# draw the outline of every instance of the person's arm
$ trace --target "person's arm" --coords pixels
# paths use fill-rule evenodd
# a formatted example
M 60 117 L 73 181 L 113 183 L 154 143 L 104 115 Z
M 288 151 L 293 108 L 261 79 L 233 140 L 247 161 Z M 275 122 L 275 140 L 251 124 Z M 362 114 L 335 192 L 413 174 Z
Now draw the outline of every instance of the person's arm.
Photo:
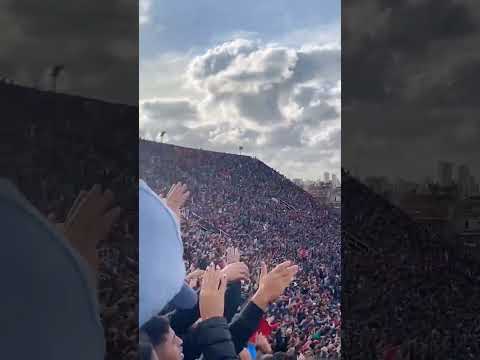
M 188 329 L 200 318 L 200 313 L 199 306 L 198 302 L 192 309 L 179 309 L 175 310 L 167 315 L 168 319 L 169 319 L 171 328 L 180 336 L 187 333 Z
M 226 291 L 225 300 L 225 304 L 226 304 L 224 316 L 229 323 L 231 322 L 238 309 L 241 304 L 242 299 L 241 298 L 241 281 L 236 281 L 229 284 Z
M 248 266 L 244 263 L 240 261 L 240 256 L 241 256 L 239 248 L 229 247 L 227 250 L 224 260 L 226 264 L 222 271 L 227 276 L 227 280 L 229 284 L 226 293 L 226 297 L 225 301 L 226 307 L 224 315 L 228 322 L 230 322 L 237 311 L 242 301 L 241 298 L 241 280 L 248 280 L 250 276 Z
M 106 239 L 114 224 L 118 219 L 122 211 L 118 206 L 113 208 L 114 200 L 114 195 L 112 191 L 108 190 L 103 191 L 99 184 L 93 186 L 89 192 L 81 191 L 78 195 L 67 214 L 65 222 L 56 224 L 57 231 L 58 229 L 69 243 L 87 263 L 90 267 L 92 278 L 96 286 L 99 261 L 97 250 L 97 244 Z
M 180 224 L 182 217 L 181 211 L 184 206 L 190 195 L 190 191 L 187 190 L 187 185 L 180 182 L 172 185 L 165 199 L 168 206 L 175 214 Z
M 235 360 L 239 359 L 236 351 L 228 325 L 224 317 L 213 317 L 199 323 L 195 331 L 198 346 L 202 349 L 203 359 L 208 360 Z
M 254 303 L 255 302 L 250 301 L 242 310 L 240 313 L 236 314 L 229 326 L 235 348 L 236 353 L 241 352 L 243 348 L 247 345 L 248 340 L 254 333 L 257 329 L 264 312 L 259 306 Z
M 248 266 L 244 263 L 239 261 L 239 251 L 229 247 L 229 253 L 234 254 L 227 256 L 226 261 L 228 265 L 220 271 L 225 275 L 229 284 L 226 291 L 225 306 L 225 310 L 224 315 L 228 322 L 230 322 L 237 311 L 242 301 L 241 298 L 241 280 L 248 280 L 250 276 Z M 236 262 L 231 262 L 236 260 Z
M 267 339 L 263 334 L 258 334 L 256 338 L 256 347 L 257 353 L 260 352 L 261 352 L 264 354 L 272 354 L 272 348 Z
M 195 329 L 189 331 L 183 336 L 182 337 L 183 345 L 182 343 L 183 351 L 183 356 L 184 354 L 183 360 L 193 360 L 198 359 L 201 355 L 201 349 L 198 344 L 197 341 L 196 333 Z
M 250 301 L 240 313 L 235 317 L 230 325 L 230 329 L 237 354 L 246 346 L 249 339 L 258 327 L 263 314 L 267 311 L 268 305 L 277 299 L 289 285 L 298 271 L 298 266 L 293 265 L 289 260 L 275 267 L 271 272 L 268 272 L 265 263 L 262 263 L 259 282 L 259 288 Z
M 188 331 L 191 326 L 200 318 L 200 313 L 198 303 L 193 309 L 185 310 L 177 310 L 167 315 L 169 317 L 171 326 L 174 331 L 182 337 L 184 352 L 184 360 L 192 360 L 197 359 L 200 355 L 200 346 L 198 343 L 196 335 L 196 331 Z M 228 285 L 225 296 L 226 307 L 225 312 L 225 316 L 228 320 L 229 312 L 233 312 L 232 318 L 238 306 L 234 304 L 237 296 L 240 297 L 240 281 Z M 229 304 L 232 309 L 229 310 Z
M 227 285 L 227 278 L 226 274 L 216 270 L 212 263 L 207 269 L 204 275 L 199 300 L 200 313 L 202 320 L 194 329 L 194 337 L 199 348 L 202 353 L 205 360 L 229 360 L 238 359 L 227 322 L 223 316 L 224 310 L 225 293 Z

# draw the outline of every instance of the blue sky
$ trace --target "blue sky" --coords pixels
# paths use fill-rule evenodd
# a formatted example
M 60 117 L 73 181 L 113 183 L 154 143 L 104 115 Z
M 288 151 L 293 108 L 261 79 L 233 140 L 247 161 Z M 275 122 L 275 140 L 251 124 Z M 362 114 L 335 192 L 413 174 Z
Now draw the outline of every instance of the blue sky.
M 339 24 L 340 14 L 340 4 L 338 0 L 309 1 L 273 0 L 267 1 L 257 0 L 235 1 L 204 0 L 196 1 L 162 1 L 151 0 L 143 3 L 150 4 L 147 13 L 148 22 L 142 25 L 140 35 L 140 49 L 142 57 L 148 57 L 166 51 L 188 51 L 193 48 L 204 49 L 213 45 L 222 37 L 227 38 L 241 31 L 246 32 L 256 33 L 263 39 L 267 41 L 275 41 L 292 32 L 302 29 L 314 29 L 324 26 Z
M 166 141 L 175 144 L 229 152 L 235 152 L 241 144 L 247 153 L 254 155 L 290 177 L 320 178 L 324 171 L 340 172 L 340 1 L 222 1 L 216 0 L 194 1 L 166 1 L 140 0 L 140 130 L 143 136 L 155 139 L 162 130 L 167 130 Z

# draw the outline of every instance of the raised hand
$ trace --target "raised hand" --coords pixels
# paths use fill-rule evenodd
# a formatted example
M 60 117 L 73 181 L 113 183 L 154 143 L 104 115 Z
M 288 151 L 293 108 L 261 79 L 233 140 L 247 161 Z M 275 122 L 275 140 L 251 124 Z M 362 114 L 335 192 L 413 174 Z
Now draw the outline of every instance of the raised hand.
M 213 264 L 208 267 L 203 276 L 201 289 L 200 291 L 199 306 L 201 319 L 204 320 L 215 317 L 224 317 L 224 299 L 227 283 L 226 275 L 219 270 L 216 270 Z
M 256 336 L 256 343 L 257 347 L 261 350 L 262 353 L 266 354 L 270 354 L 272 353 L 272 349 L 268 341 L 264 335 L 260 333 L 259 332 Z
M 252 358 L 249 352 L 245 347 L 239 354 L 239 356 L 240 360 L 252 360 Z
M 179 222 L 181 219 L 181 210 L 184 206 L 190 195 L 190 193 L 187 189 L 187 185 L 180 182 L 175 183 L 177 184 L 172 185 L 166 197 L 167 204 L 170 208 L 176 215 Z
M 106 239 L 114 223 L 119 217 L 121 210 L 119 207 L 112 208 L 114 200 L 114 194 L 109 190 L 102 192 L 100 185 L 94 185 L 88 193 L 84 191 L 80 192 L 66 217 L 65 223 L 57 225 L 70 243 L 96 272 L 98 268 L 98 259 L 96 247 L 99 242 Z
M 189 273 L 186 277 L 186 281 L 189 285 L 192 288 L 196 288 L 200 279 L 201 279 L 205 271 L 200 269 L 196 269 Z
M 227 248 L 226 259 L 226 263 L 229 264 L 236 263 L 240 261 L 240 252 L 239 248 L 233 247 L 229 247 Z
M 240 280 L 248 280 L 250 275 L 248 266 L 245 263 L 241 262 L 234 262 L 236 263 L 231 263 L 224 268 L 222 269 L 222 273 L 225 274 L 228 282 L 232 282 Z
M 203 276 L 203 275 L 205 271 L 200 269 L 196 269 L 191 272 L 186 276 L 186 280 L 188 281 L 192 279 L 197 279 Z
M 253 297 L 252 300 L 255 304 L 265 311 L 270 303 L 274 302 L 284 291 L 290 284 L 293 280 L 299 269 L 297 265 L 293 265 L 292 261 L 286 261 L 276 266 L 271 272 L 268 272 L 266 264 L 262 261 L 259 282 L 259 286 L 257 291 Z
M 68 222 L 69 220 L 76 211 L 78 207 L 78 206 L 83 200 L 87 194 L 87 191 L 83 190 L 81 190 L 74 201 L 74 202 L 68 212 L 66 217 L 65 222 Z M 56 227 L 63 233 L 65 233 L 65 223 L 57 223 L 56 221 L 56 217 L 54 213 L 50 213 L 48 216 L 49 221 L 50 221 L 55 224 Z

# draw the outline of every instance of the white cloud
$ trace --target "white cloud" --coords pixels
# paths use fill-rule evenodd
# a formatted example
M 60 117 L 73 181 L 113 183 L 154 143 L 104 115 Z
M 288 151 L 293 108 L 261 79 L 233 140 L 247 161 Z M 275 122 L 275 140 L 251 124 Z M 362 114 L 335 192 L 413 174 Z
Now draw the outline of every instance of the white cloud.
M 341 26 L 340 22 L 333 22 L 333 23 L 321 26 L 314 28 L 309 27 L 309 28 L 298 29 L 294 31 L 288 33 L 278 42 L 285 45 L 290 46 L 296 46 L 299 44 L 311 44 L 315 45 L 324 44 L 335 44 L 340 47 L 341 37 Z
M 152 6 L 151 0 L 140 0 L 139 5 L 139 21 L 140 25 L 143 25 L 148 23 L 150 19 L 150 14 L 151 4 Z
M 168 131 L 165 140 L 180 145 L 212 149 L 222 151 L 236 151 L 241 143 L 247 152 L 253 154 L 290 177 L 318 178 L 325 171 L 339 173 L 340 167 L 340 49 L 338 44 L 314 45 L 295 47 L 244 39 L 237 39 L 209 49 L 196 56 L 164 56 L 141 67 L 141 79 L 145 79 L 145 84 L 141 83 L 140 126 L 142 135 L 156 139 L 161 131 Z

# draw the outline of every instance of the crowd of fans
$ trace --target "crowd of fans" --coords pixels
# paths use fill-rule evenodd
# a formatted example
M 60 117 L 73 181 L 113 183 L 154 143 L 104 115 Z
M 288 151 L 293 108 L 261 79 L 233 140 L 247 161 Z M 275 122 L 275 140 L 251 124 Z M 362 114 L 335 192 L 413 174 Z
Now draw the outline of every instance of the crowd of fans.
M 186 183 L 191 194 L 190 199 L 185 208 L 181 227 L 185 251 L 184 256 L 187 270 L 203 269 L 212 262 L 221 266 L 225 266 L 224 255 L 229 247 L 239 248 L 242 255 L 241 259 L 250 269 L 250 280 L 242 283 L 242 301 L 246 301 L 254 292 L 261 260 L 265 262 L 269 268 L 288 259 L 299 265 L 300 269 L 296 279 L 280 298 L 268 308 L 267 319 L 273 331 L 268 338 L 274 351 L 293 352 L 307 358 L 339 358 L 341 318 L 340 307 L 341 280 L 340 265 L 340 219 L 338 213 L 318 205 L 312 197 L 281 175 L 258 160 L 250 157 L 204 151 L 142 141 L 140 143 L 140 175 L 156 193 L 166 195 L 170 186 L 177 182 Z
M 344 322 L 342 352 L 346 359 L 474 359 L 480 356 L 480 320 L 478 316 L 480 268 L 478 262 L 463 249 L 461 242 L 451 247 L 452 239 L 443 239 L 436 231 L 435 226 L 416 223 L 404 213 L 345 172 L 342 176 L 342 227 L 344 243 L 349 245 L 343 248 L 343 269 L 344 284 L 342 296 Z
M 138 177 L 136 165 L 137 153 L 132 145 L 138 141 L 131 134 L 137 127 L 137 109 L 129 106 L 115 105 L 69 96 L 47 93 L 11 85 L 1 85 L 0 92 L 5 101 L 3 111 L 6 117 L 17 119 L 2 128 L 2 172 L 1 176 L 10 179 L 41 212 L 53 222 L 62 223 L 78 194 L 83 190 L 88 191 L 95 184 L 99 184 L 105 189 L 110 188 L 115 195 L 115 204 L 122 208 L 119 220 L 114 224 L 108 237 L 98 245 L 99 266 L 97 280 L 101 311 L 107 346 L 107 359 L 136 359 L 138 336 L 137 325 L 138 279 L 137 228 L 138 205 L 137 200 Z

